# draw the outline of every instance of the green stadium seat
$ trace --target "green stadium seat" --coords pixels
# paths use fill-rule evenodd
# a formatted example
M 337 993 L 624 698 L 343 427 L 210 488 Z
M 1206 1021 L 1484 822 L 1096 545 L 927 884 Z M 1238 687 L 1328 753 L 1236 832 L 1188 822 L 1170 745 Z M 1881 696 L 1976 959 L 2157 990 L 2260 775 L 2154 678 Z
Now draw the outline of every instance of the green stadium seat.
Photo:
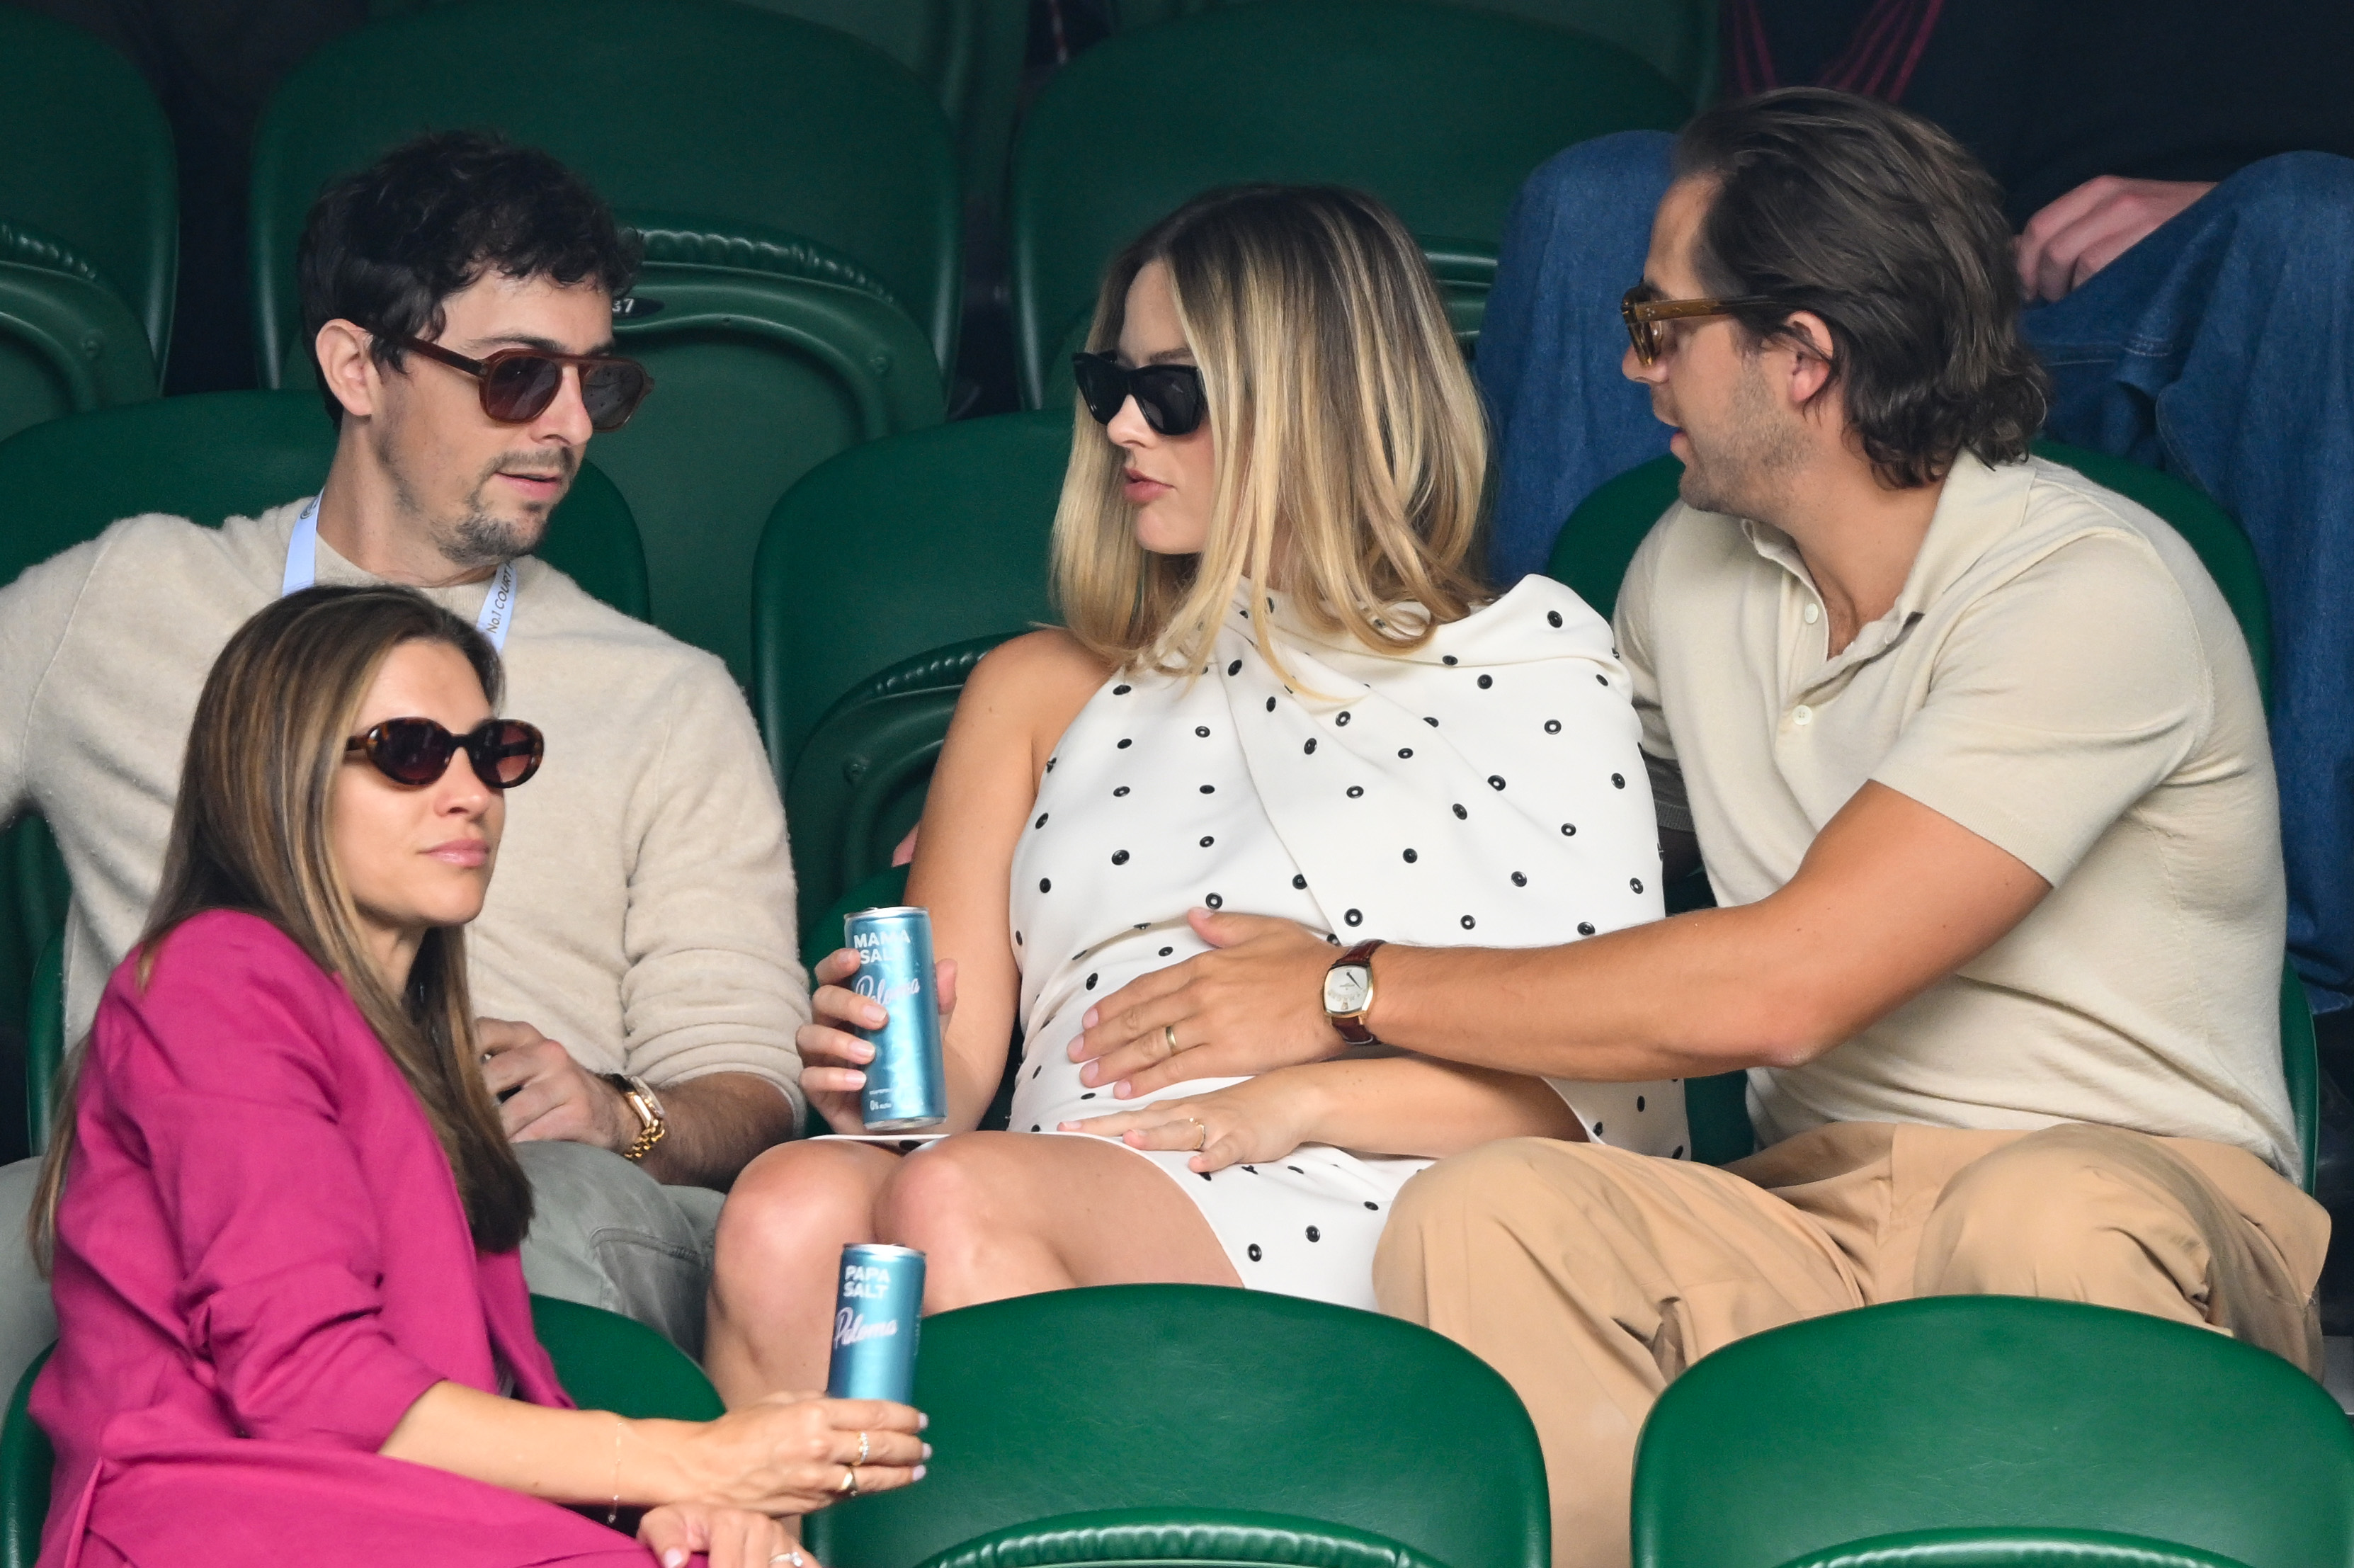
M 800 747 L 829 707 L 865 676 L 945 644 L 1052 620 L 1045 552 L 1070 448 L 1072 416 L 1057 413 L 998 416 L 956 422 L 850 450 L 812 471 L 775 504 L 753 574 L 754 705 L 783 787 Z
M 1004 165 L 1015 115 L 1027 39 L 1027 0 L 744 0 L 758 8 L 826 26 L 858 37 L 890 57 L 932 89 L 957 133 L 962 183 L 968 199 L 993 210 L 1002 196 Z M 381 20 L 421 11 L 435 0 L 372 0 L 370 16 Z
M 2076 1303 L 2001 1297 L 1943 1297 L 1846 1311 L 1761 1333 L 1711 1353 L 1667 1387 L 1641 1432 L 1633 1485 L 1633 1563 L 1642 1568 L 2304 1568 L 2354 1560 L 2354 1436 L 2334 1400 L 2289 1361 L 2214 1332 L 2136 1313 Z
M 1225 6 L 1102 43 L 1063 68 L 1042 92 L 1015 141 L 1009 206 L 1013 311 L 1023 397 L 1033 408 L 1068 399 L 1067 354 L 1082 344 L 1104 268 L 1119 249 L 1191 196 L 1214 186 L 1252 181 L 1333 183 L 1363 188 L 1388 202 L 1436 258 L 1462 335 L 1473 336 L 1508 207 L 1528 173 L 1565 146 L 1611 131 L 1674 128 L 1691 111 L 1688 96 L 1625 50 L 1561 28 L 1482 11 L 1404 0 L 1286 0 Z M 1214 103 L 1217 112 L 1192 116 L 1176 135 L 1139 103 Z
M 143 330 L 126 304 L 77 253 L 20 224 L 0 221 L 0 438 L 58 416 L 154 398 L 159 378 Z
M 30 1417 L 27 1406 L 33 1383 L 53 1351 L 54 1346 L 44 1348 L 21 1375 L 0 1426 L 0 1568 L 35 1568 L 39 1555 L 40 1537 L 49 1504 L 55 1454 L 48 1436 Z
M 801 926 L 810 940 L 832 931 L 819 955 L 839 945 L 840 926 L 820 916 L 846 890 L 889 868 L 891 852 L 920 818 L 929 780 L 965 679 L 980 658 L 1004 638 L 990 635 L 932 651 L 885 671 L 843 699 L 798 749 L 790 778 L 783 783 L 794 854 Z
M 1464 0 L 1479 8 L 1584 32 L 1633 53 L 1681 90 L 1693 106 L 1706 102 L 1712 86 L 1715 63 L 1714 5 L 1704 0 Z M 1112 0 L 1118 30 L 1125 32 L 1214 8 L 1231 0 Z
M 535 1335 L 553 1361 L 566 1392 L 580 1408 L 611 1411 L 634 1419 L 714 1420 L 725 1412 L 721 1400 L 696 1363 L 657 1331 L 631 1319 L 586 1304 L 535 1294 L 530 1302 Z
M 2248 643 L 2260 687 L 2269 697 L 2271 663 L 2269 613 L 2253 548 L 2232 518 L 2202 493 L 2182 481 L 2122 459 L 2052 441 L 2038 441 L 2036 454 L 2068 466 L 2144 506 L 2168 523 L 2190 544 L 2222 592 Z M 1547 575 L 1568 585 L 1606 618 L 1611 616 L 1628 562 L 1655 523 L 1677 499 L 1682 464 L 1670 456 L 1636 466 L 1606 482 L 1580 504 L 1565 524 L 1551 556 Z M 2304 1157 L 2302 1185 L 2310 1193 L 2317 1177 L 2319 1121 L 2319 1071 L 2312 1017 L 2302 988 L 2292 967 L 2285 974 L 2282 1000 L 2282 1044 L 2285 1072 Z M 1721 1164 L 1748 1152 L 1743 1074 L 1729 1074 L 1686 1082 L 1696 1156 Z M 1671 900 L 1671 909 L 1712 906 L 1703 877 L 1697 872 Z
M 54 1118 L 58 1075 L 66 1053 L 62 914 L 58 927 L 48 938 L 36 961 L 29 981 L 30 999 L 26 1013 L 27 1049 L 23 1081 L 27 1154 L 39 1154 L 46 1150 Z
M 177 249 L 175 168 L 169 128 L 146 85 L 131 65 L 93 37 L 21 6 L 0 12 L 0 438 L 48 418 L 155 397 L 170 335 Z
M 88 34 L 28 8 L 0 5 L 0 225 L 25 225 L 29 234 L 48 237 L 88 266 L 130 311 L 160 376 L 170 337 L 176 278 L 178 228 L 175 159 L 168 124 L 143 79 L 130 63 Z
M 566 1391 L 580 1408 L 611 1411 L 634 1419 L 713 1420 L 725 1412 L 720 1400 L 695 1363 L 658 1333 L 625 1317 L 582 1304 L 534 1294 L 530 1302 L 535 1334 L 551 1359 Z M 49 1502 L 55 1448 L 28 1414 L 27 1404 L 34 1381 L 53 1351 L 44 1349 L 19 1380 L 0 1430 L 0 1568 L 34 1568 Z
M 650 261 L 631 309 L 617 313 L 617 336 L 652 369 L 658 391 L 627 429 L 599 439 L 594 450 L 644 525 L 657 623 L 726 657 L 740 682 L 750 680 L 748 586 L 760 528 L 779 496 L 810 468 L 848 445 L 939 420 L 958 334 L 961 225 L 953 136 L 936 101 L 907 70 L 837 29 L 724 0 L 462 0 L 369 26 L 321 49 L 281 83 L 258 132 L 252 227 L 261 376 L 271 386 L 307 376 L 292 264 L 303 217 L 321 185 L 425 128 L 488 125 L 566 160 L 647 235 Z
M 822 1562 L 864 1568 L 1008 1568 L 1070 1563 L 1287 1563 L 1307 1568 L 1545 1568 L 1551 1559 L 1545 1484 L 1535 1436 L 1517 1398 L 1496 1373 L 1448 1340 L 1399 1320 L 1272 1293 L 1182 1286 L 1129 1286 L 1059 1291 L 950 1311 L 925 1319 L 915 1393 L 936 1453 L 922 1485 L 837 1504 L 805 1520 L 806 1541 Z

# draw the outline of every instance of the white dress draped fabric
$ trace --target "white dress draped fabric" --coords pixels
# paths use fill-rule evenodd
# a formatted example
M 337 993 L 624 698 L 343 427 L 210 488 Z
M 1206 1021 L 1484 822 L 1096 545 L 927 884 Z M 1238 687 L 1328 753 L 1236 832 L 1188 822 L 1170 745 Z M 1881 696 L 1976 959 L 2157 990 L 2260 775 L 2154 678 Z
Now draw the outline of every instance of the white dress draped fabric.
M 1384 655 L 1307 632 L 1274 597 L 1245 588 L 1199 676 L 1117 676 L 1096 693 L 1059 741 L 1015 855 L 1011 900 L 1025 1042 L 1011 1127 L 1052 1134 L 1059 1122 L 1127 1107 L 1082 1084 L 1066 1051 L 1089 1004 L 1143 975 L 1205 950 L 1184 920 L 1193 906 L 1291 918 L 1343 947 L 1372 937 L 1411 945 L 1550 946 L 1658 918 L 1662 912 L 1655 823 L 1628 687 L 1606 624 L 1566 587 L 1535 577 L 1406 655 Z M 1198 1174 L 1183 1154 L 1147 1153 L 1201 1208 L 1246 1286 L 1372 1308 L 1371 1257 L 1398 1188 L 1429 1162 L 1308 1145 L 1280 1161 Z M 1554 1084 L 1597 1141 L 1673 1159 L 1689 1152 L 1681 1083 Z M 1270 618 L 1289 684 L 1260 656 L 1248 622 L 1253 611 Z M 1219 1077 L 1176 1085 L 1153 1099 L 1197 1096 L 1241 1080 Z

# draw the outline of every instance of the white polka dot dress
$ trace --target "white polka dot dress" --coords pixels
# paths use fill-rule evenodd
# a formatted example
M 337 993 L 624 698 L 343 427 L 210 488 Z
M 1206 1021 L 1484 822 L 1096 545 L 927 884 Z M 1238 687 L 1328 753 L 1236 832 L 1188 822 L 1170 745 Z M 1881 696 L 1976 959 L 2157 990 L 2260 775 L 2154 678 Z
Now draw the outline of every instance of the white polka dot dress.
M 1116 676 L 1093 696 L 1059 741 L 1016 853 L 1011 900 L 1026 1042 L 1010 1121 L 1013 1130 L 1052 1133 L 1058 1123 L 1126 1107 L 1082 1083 L 1066 1050 L 1089 1003 L 1145 974 L 1204 950 L 1183 918 L 1196 906 L 1294 919 L 1342 946 L 1372 937 L 1414 945 L 1554 945 L 1660 916 L 1657 836 L 1628 686 L 1604 621 L 1565 586 L 1530 577 L 1496 603 L 1439 630 L 1414 654 L 1388 657 L 1309 633 L 1271 596 L 1245 588 L 1200 677 Z M 1281 1161 L 1196 1174 L 1182 1153 L 1146 1153 L 1200 1206 L 1246 1286 L 1372 1308 L 1372 1255 L 1398 1188 L 1429 1162 L 1307 1145 Z M 1688 1145 L 1681 1084 L 1555 1084 L 1596 1139 L 1641 1152 L 1681 1159 Z M 1289 684 L 1257 652 L 1248 616 L 1271 618 Z M 1176 1086 L 1154 1098 L 1195 1096 L 1239 1080 L 1204 1079 Z

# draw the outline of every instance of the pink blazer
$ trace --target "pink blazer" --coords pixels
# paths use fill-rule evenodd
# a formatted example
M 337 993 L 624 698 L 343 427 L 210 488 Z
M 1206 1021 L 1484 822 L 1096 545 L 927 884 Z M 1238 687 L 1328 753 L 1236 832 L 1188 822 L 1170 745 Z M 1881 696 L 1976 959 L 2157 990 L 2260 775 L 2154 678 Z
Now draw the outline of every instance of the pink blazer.
M 646 1549 L 581 1513 L 376 1452 L 409 1406 L 436 1381 L 451 1380 L 538 1404 L 570 1405 L 534 1334 L 517 1255 L 476 1254 L 448 1163 L 413 1093 L 343 989 L 273 925 L 249 915 L 214 911 L 191 919 L 167 937 L 143 991 L 133 956 L 113 974 L 99 1008 L 75 1108 L 77 1141 L 58 1215 L 54 1289 L 61 1338 L 32 1395 L 31 1411 L 58 1450 L 43 1568 L 425 1563 L 467 1568 L 552 1563 L 648 1566 Z

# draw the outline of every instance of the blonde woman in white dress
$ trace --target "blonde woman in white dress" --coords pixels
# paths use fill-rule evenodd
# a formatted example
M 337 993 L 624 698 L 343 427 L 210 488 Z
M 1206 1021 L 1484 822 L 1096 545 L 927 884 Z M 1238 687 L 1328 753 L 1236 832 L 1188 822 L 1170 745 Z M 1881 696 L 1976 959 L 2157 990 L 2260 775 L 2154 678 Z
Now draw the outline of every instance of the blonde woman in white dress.
M 838 1249 L 847 1241 L 895 1241 L 929 1255 L 926 1310 L 1078 1285 L 1172 1281 L 1268 1288 L 1372 1308 L 1371 1256 L 1397 1188 L 1432 1160 L 1506 1136 L 1592 1139 L 1672 1159 L 1687 1152 L 1679 1084 L 1558 1085 L 1329 1040 L 1329 1057 L 1246 1079 L 1200 1079 L 1140 1100 L 1073 1055 L 1092 1001 L 1207 947 L 1299 938 L 1294 921 L 1346 950 L 1363 941 L 1538 946 L 1659 917 L 1657 838 L 1628 686 L 1603 620 L 1564 587 L 1535 577 L 1496 598 L 1471 568 L 1487 449 L 1479 404 L 1416 244 L 1388 211 L 1363 195 L 1324 188 L 1251 187 L 1197 198 L 1114 261 L 1079 373 L 1084 397 L 1055 531 L 1055 584 L 1068 627 L 1013 640 L 981 662 L 963 692 L 928 796 L 907 898 L 931 910 L 947 1022 L 951 1137 L 906 1157 L 826 1139 L 772 1149 L 738 1178 L 720 1223 L 706 1360 L 728 1402 L 822 1384 Z M 838 1132 L 857 1133 L 866 1044 L 843 1026 L 880 1022 L 878 1007 L 846 990 L 856 959 L 838 952 L 818 969 L 817 1021 L 801 1033 L 804 1088 Z M 1022 1050 L 1010 1132 L 973 1132 L 1002 1077 L 1018 1024 Z

